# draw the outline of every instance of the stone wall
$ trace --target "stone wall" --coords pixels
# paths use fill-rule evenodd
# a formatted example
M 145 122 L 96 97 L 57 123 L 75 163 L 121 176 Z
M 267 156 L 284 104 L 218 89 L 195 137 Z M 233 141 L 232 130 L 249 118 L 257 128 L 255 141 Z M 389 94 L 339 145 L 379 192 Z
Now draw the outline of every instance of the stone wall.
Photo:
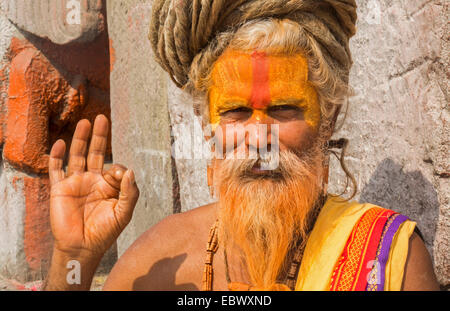
M 150 43 L 147 37 L 151 12 L 151 1 L 135 0 L 120 1 L 112 0 L 107 1 L 109 34 L 114 55 L 111 72 L 111 104 L 113 124 L 112 131 L 112 142 L 114 161 L 134 169 L 141 194 L 131 222 L 118 239 L 118 251 L 120 255 L 146 230 L 166 216 L 173 214 L 173 195 L 172 160 L 170 154 L 170 129 L 168 108 L 167 77 L 153 59 Z
M 336 138 L 345 137 L 350 140 L 347 158 L 348 168 L 355 174 L 359 190 L 356 198 L 363 202 L 370 202 L 402 213 L 415 220 L 424 236 L 427 247 L 433 256 L 437 275 L 441 284 L 450 285 L 450 254 L 449 157 L 448 63 L 449 59 L 448 32 L 448 2 L 423 0 L 384 1 L 358 1 L 358 31 L 351 44 L 354 61 L 350 79 L 355 94 L 350 100 L 344 124 L 336 134 Z M 346 187 L 344 175 L 337 162 L 333 161 L 330 177 L 331 191 L 340 192 Z

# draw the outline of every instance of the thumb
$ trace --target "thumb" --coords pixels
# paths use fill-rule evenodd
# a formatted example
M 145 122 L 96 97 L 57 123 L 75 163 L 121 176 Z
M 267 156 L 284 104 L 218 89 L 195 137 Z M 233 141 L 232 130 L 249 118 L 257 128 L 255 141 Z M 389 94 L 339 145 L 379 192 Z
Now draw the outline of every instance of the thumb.
M 121 186 L 121 182 L 127 169 L 126 167 L 120 164 L 113 164 L 109 169 L 108 171 L 103 172 L 103 176 L 105 181 L 112 187 L 118 191 L 119 191 Z
M 135 176 L 133 171 L 129 169 L 124 174 L 120 184 L 120 190 L 119 199 L 115 209 L 116 214 L 118 219 L 123 227 L 124 228 L 128 224 L 131 219 L 135 206 L 139 197 L 139 190 L 135 181 Z

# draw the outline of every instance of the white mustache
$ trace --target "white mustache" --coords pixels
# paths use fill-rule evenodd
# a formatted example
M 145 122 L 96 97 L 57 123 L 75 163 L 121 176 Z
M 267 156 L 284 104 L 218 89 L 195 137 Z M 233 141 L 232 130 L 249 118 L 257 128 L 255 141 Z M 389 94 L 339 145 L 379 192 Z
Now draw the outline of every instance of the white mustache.
M 279 168 L 280 160 L 280 152 L 276 151 L 272 152 L 270 151 L 268 152 L 262 152 L 252 153 L 247 157 L 237 156 L 232 153 L 228 154 L 225 158 L 226 161 L 237 161 L 233 163 L 237 163 L 245 169 L 251 169 L 255 164 L 259 165 L 261 170 L 269 170 L 267 171 L 275 170 Z
M 291 151 L 283 151 L 276 154 L 268 152 L 269 153 L 261 153 L 258 157 L 251 159 L 224 159 L 225 162 L 223 168 L 225 168 L 225 174 L 223 177 L 227 178 L 233 176 L 239 178 L 267 178 L 286 179 L 291 177 L 297 173 L 298 166 L 296 170 L 292 166 L 294 156 L 297 161 L 294 161 L 300 165 L 304 162 L 296 154 Z M 261 170 L 267 170 L 267 175 L 256 175 L 251 171 L 257 164 Z
M 262 170 L 266 170 L 270 171 L 275 170 L 279 167 L 280 161 L 280 156 L 278 152 L 274 153 L 270 152 L 262 154 L 258 157 L 256 164 L 257 162 L 260 166 L 261 171 Z

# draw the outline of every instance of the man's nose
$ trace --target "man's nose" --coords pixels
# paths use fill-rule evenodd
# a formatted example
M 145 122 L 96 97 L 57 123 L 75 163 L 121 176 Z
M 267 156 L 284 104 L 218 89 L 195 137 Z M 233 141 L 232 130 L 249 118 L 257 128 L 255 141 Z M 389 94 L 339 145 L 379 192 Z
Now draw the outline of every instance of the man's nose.
M 272 139 L 271 136 L 271 125 L 273 124 L 273 120 L 263 111 L 255 109 L 251 117 L 248 121 L 246 125 L 246 129 L 245 144 L 247 148 L 251 149 L 255 149 L 269 148 Z

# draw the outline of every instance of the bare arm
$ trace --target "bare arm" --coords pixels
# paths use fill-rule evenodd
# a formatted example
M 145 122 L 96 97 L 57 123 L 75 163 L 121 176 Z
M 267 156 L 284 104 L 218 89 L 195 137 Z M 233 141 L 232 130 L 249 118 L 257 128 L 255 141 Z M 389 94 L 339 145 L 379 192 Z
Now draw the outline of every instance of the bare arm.
M 431 258 L 421 238 L 415 233 L 411 237 L 409 245 L 409 252 L 405 266 L 405 270 L 402 290 L 407 291 L 439 291 L 440 288 L 435 275 Z

